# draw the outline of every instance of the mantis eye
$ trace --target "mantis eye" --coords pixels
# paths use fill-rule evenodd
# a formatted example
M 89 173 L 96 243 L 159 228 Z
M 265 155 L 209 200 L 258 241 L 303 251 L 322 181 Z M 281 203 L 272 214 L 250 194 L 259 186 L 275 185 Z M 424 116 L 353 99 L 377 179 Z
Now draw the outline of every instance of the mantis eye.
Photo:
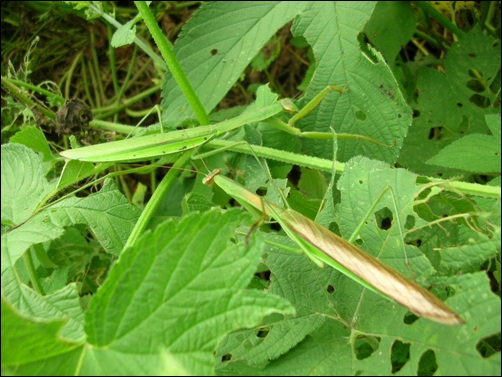
M 283 106 L 284 110 L 290 113 L 297 113 L 299 110 L 297 106 L 293 103 L 291 99 L 287 98 L 281 100 L 281 105 Z

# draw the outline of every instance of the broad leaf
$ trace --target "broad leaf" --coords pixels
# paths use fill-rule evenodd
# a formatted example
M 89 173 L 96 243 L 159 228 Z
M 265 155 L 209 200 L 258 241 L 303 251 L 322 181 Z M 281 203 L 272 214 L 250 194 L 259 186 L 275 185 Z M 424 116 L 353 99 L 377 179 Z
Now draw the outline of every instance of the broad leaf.
M 204 4 L 190 19 L 184 27 L 175 45 L 176 56 L 183 70 L 207 112 L 212 110 L 231 88 L 254 57 L 279 28 L 295 17 L 303 8 L 305 4 L 300 2 L 214 2 Z M 183 120 L 194 117 L 191 109 L 172 76 L 168 73 L 164 79 L 162 108 L 164 121 L 170 124 L 177 125 Z
M 493 81 L 498 79 L 501 55 L 499 43 L 491 37 L 485 34 L 476 26 L 449 50 L 444 63 L 446 72 L 442 73 L 435 69 L 427 67 L 421 68 L 417 73 L 416 91 L 418 95 L 416 110 L 416 115 L 400 156 L 399 163 L 410 168 L 415 172 L 432 176 L 440 173 L 445 174 L 446 169 L 426 164 L 429 159 L 447 145 L 467 134 L 486 134 L 488 130 L 485 118 L 486 114 L 500 113 L 499 109 L 492 108 L 490 104 L 496 104 L 496 94 L 489 88 Z M 454 170 L 450 175 L 459 175 Z
M 411 112 L 403 97 L 392 73 L 380 54 L 358 41 L 358 35 L 372 14 L 375 4 L 371 2 L 311 2 L 308 7 L 295 22 L 292 30 L 295 35 L 303 35 L 312 47 L 316 60 L 316 69 L 302 105 L 306 103 L 328 85 L 338 85 L 347 89 L 345 94 L 332 93 L 325 98 L 316 110 L 298 125 L 302 130 L 330 132 L 330 126 L 338 133 L 344 133 L 365 135 L 380 142 L 386 146 L 359 140 L 339 140 L 337 160 L 346 161 L 353 156 L 362 155 L 393 163 L 396 159 L 411 122 Z M 332 142 L 304 141 L 304 147 L 312 155 L 327 158 L 332 157 Z
M 248 221 L 249 217 L 236 210 L 223 213 L 218 209 L 202 214 L 195 213 L 176 223 L 168 221 L 146 234 L 131 248 L 125 251 L 110 273 L 106 282 L 92 300 L 86 319 L 87 342 L 63 343 L 56 333 L 62 322 L 50 322 L 38 325 L 13 314 L 4 320 L 28 321 L 25 336 L 30 336 L 35 344 L 43 342 L 45 348 L 25 349 L 13 349 L 17 354 L 6 353 L 2 355 L 2 365 L 19 373 L 34 374 L 49 362 L 59 374 L 152 374 L 190 373 L 196 375 L 208 375 L 213 373 L 213 352 L 221 338 L 230 331 L 256 325 L 263 317 L 274 313 L 293 314 L 293 310 L 284 299 L 258 291 L 245 289 L 251 279 L 260 260 L 262 240 L 253 236 L 247 245 L 243 242 L 234 242 L 236 226 Z M 18 333 L 12 332 L 8 342 L 19 342 Z M 57 353 L 46 353 L 47 349 L 57 349 Z

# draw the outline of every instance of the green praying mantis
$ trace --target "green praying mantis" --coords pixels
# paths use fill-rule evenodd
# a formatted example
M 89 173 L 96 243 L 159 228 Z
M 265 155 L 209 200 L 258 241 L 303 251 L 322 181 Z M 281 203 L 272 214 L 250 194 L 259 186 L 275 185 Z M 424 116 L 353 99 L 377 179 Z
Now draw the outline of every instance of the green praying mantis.
M 344 89 L 339 86 L 328 86 L 314 97 L 306 106 L 299 111 L 290 99 L 283 99 L 267 106 L 244 113 L 234 118 L 212 125 L 173 131 L 168 133 L 160 133 L 80 148 L 68 150 L 60 153 L 63 157 L 82 161 L 97 162 L 139 161 L 171 154 L 198 147 L 222 135 L 245 125 L 266 120 L 271 125 L 294 136 L 317 139 L 327 139 L 333 136 L 328 132 L 302 132 L 293 125 L 307 115 L 332 91 L 343 93 Z M 359 138 L 367 141 L 386 146 L 378 141 L 364 135 L 340 134 L 336 138 Z M 287 123 L 281 122 L 276 116 L 284 112 L 295 113 Z
M 419 316 L 444 324 L 452 325 L 465 323 L 461 317 L 431 293 L 392 269 L 374 257 L 292 209 L 279 206 L 250 191 L 231 179 L 222 175 L 216 169 L 202 181 L 207 185 L 215 184 L 245 207 L 260 212 L 264 216 L 271 217 L 277 221 L 288 236 L 312 259 L 330 265 L 369 289 L 400 304 Z M 61 153 L 64 158 L 95 162 L 130 161 L 143 160 L 181 152 L 198 147 L 221 135 L 253 122 L 267 121 L 275 127 L 299 137 L 328 138 L 324 133 L 305 133 L 294 127 L 295 123 L 313 110 L 330 91 L 344 92 L 339 86 L 330 86 L 318 94 L 302 109 L 297 111 L 290 100 L 282 100 L 261 108 L 243 114 L 234 118 L 212 125 L 145 136 L 65 151 Z M 275 117 L 284 112 L 296 112 L 286 124 Z M 370 142 L 377 142 L 372 139 L 359 135 L 355 135 Z M 336 135 L 340 137 L 351 137 L 347 135 Z

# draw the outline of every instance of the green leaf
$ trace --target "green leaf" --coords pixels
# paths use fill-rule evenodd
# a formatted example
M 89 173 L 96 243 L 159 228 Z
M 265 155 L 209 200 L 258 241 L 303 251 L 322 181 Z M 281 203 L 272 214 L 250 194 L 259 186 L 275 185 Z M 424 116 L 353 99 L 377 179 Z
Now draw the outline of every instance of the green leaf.
M 10 143 L 16 143 L 23 144 L 34 151 L 42 154 L 44 162 L 49 162 L 54 160 L 48 144 L 44 134 L 36 127 L 30 126 L 23 129 L 10 138 Z M 52 167 L 52 165 L 49 165 L 48 168 Z
M 499 254 L 499 249 L 501 240 L 500 231 L 490 238 L 482 234 L 477 233 L 469 229 L 469 231 L 463 231 L 468 234 L 464 235 L 469 237 L 465 243 L 459 246 L 446 248 L 441 253 L 441 267 L 445 268 L 449 272 L 453 273 L 460 270 L 470 272 L 478 271 L 484 263 L 492 258 L 496 258 Z
M 498 142 L 500 142 L 501 138 L 501 132 L 500 121 L 501 123 L 500 113 L 498 114 L 489 114 L 485 115 L 485 117 L 486 123 L 491 132 L 491 134 L 495 137 Z
M 386 311 L 365 293 L 363 299 L 372 301 L 371 305 L 359 304 L 360 316 L 365 312 L 372 320 L 364 324 L 359 322 L 346 323 L 329 314 L 332 309 L 344 304 L 333 299 L 333 295 L 326 295 L 324 312 L 328 313 L 325 323 L 286 355 L 269 364 L 260 374 L 265 375 L 307 375 L 314 369 L 318 375 L 343 375 L 368 374 L 391 375 L 393 366 L 391 362 L 394 343 L 401 342 L 410 345 L 410 355 L 400 372 L 404 375 L 418 374 L 418 363 L 423 354 L 429 350 L 434 352 L 439 371 L 446 375 L 497 375 L 500 365 L 500 359 L 496 357 L 485 359 L 476 351 L 476 346 L 480 339 L 499 332 L 500 310 L 500 301 L 490 290 L 485 273 L 476 274 L 463 276 L 455 286 L 458 298 L 457 302 L 464 301 L 470 306 L 473 320 L 471 324 L 459 327 L 443 326 L 419 320 L 410 325 L 397 318 L 390 312 Z M 356 347 L 356 337 L 363 338 L 371 337 L 376 340 L 377 349 L 361 358 Z M 302 291 L 296 291 L 296 297 L 300 297 Z M 332 277 L 331 282 L 339 281 Z
M 135 23 L 139 22 L 137 17 L 129 21 L 125 24 L 119 27 L 114 33 L 111 41 L 111 45 L 115 48 L 121 47 L 129 44 L 133 43 L 136 36 L 136 27 Z
M 64 324 L 64 320 L 48 322 L 36 321 L 23 317 L 2 297 L 2 329 L 9 329 L 10 331 L 2 332 L 2 370 L 4 375 L 4 368 L 14 374 L 63 374 L 69 375 L 74 374 L 75 368 L 61 368 L 61 363 L 55 363 L 53 358 L 68 358 L 77 347 L 76 343 L 65 341 L 59 337 L 59 333 Z M 43 367 L 39 361 L 39 357 L 52 361 Z M 32 366 L 27 368 L 23 367 L 32 363 L 39 363 L 39 366 Z
M 68 315 L 68 311 L 72 311 L 71 320 L 68 325 L 72 328 L 65 328 L 65 335 L 72 339 L 80 338 L 78 326 L 74 321 L 78 316 L 74 311 L 81 312 L 76 291 L 70 285 L 52 295 L 41 296 L 24 284 L 17 270 L 16 262 L 32 246 L 57 239 L 62 236 L 66 227 L 78 224 L 85 224 L 89 225 L 97 239 L 108 252 L 118 255 L 121 251 L 139 215 L 139 210 L 127 202 L 123 195 L 119 193 L 109 181 L 100 192 L 84 198 L 67 198 L 53 205 L 37 214 L 19 226 L 3 234 L 1 245 L 2 293 L 9 301 L 13 305 L 24 314 L 28 314 L 34 317 L 47 319 L 62 318 Z M 30 175 L 25 173 L 25 179 L 30 180 Z M 73 303 L 67 302 L 70 296 Z M 27 200 L 22 197 L 15 200 Z
M 18 225 L 27 219 L 34 211 L 37 207 L 39 203 L 52 188 L 44 176 L 39 156 L 32 150 L 21 144 L 6 144 L 1 146 L 1 187 L 2 223 L 6 222 L 12 225 Z
M 415 91 L 417 95 L 416 114 L 400 155 L 399 163 L 418 173 L 431 176 L 436 176 L 441 173 L 443 177 L 458 175 L 458 171 L 453 171 L 425 163 L 450 143 L 469 134 L 487 134 L 489 130 L 485 120 L 486 115 L 501 112 L 496 106 L 496 93 L 490 87 L 498 78 L 501 55 L 499 41 L 484 33 L 476 26 L 450 48 L 444 61 L 445 73 L 429 67 L 421 68 L 417 73 L 417 82 Z M 500 117 L 498 122 L 500 130 Z
M 232 330 L 253 325 L 262 317 L 273 312 L 291 312 L 286 302 L 263 292 L 243 290 L 249 282 L 259 262 L 261 251 L 260 240 L 253 240 L 247 248 L 242 242 L 236 244 L 232 241 L 236 227 L 245 219 L 239 210 L 225 212 L 215 211 L 187 216 L 180 223 L 167 222 L 143 238 L 131 249 L 124 253 L 111 272 L 106 285 L 102 287 L 89 308 L 87 329 L 90 343 L 96 346 L 96 352 L 105 353 L 110 357 L 117 352 L 150 355 L 166 349 L 192 374 L 204 375 L 210 374 L 213 368 L 212 352 L 224 334 Z
M 221 345 L 217 354 L 218 361 L 225 355 L 231 355 L 231 359 L 218 364 L 220 374 L 230 374 L 240 369 L 240 363 L 244 362 L 259 368 L 263 367 L 271 360 L 275 359 L 288 352 L 291 348 L 299 343 L 311 332 L 318 328 L 325 322 L 326 317 L 315 304 L 324 297 L 324 292 L 312 288 L 311 276 L 307 273 L 307 280 L 303 279 L 303 273 L 311 269 L 305 264 L 306 258 L 302 255 L 295 255 L 273 247 L 268 247 L 268 256 L 265 262 L 271 271 L 273 278 L 268 289 L 270 293 L 283 297 L 295 303 L 296 315 L 283 318 L 272 319 L 261 324 L 252 329 L 232 333 Z M 266 235 L 268 243 L 287 245 L 293 248 L 297 246 L 286 237 L 280 236 Z M 301 286 L 301 291 L 295 290 Z
M 500 141 L 493 136 L 477 134 L 471 134 L 463 137 L 453 142 L 439 151 L 436 155 L 429 159 L 427 163 L 431 165 L 438 165 L 450 168 L 454 168 L 477 173 L 500 173 L 501 169 L 501 150 Z
M 403 169 L 392 169 L 383 163 L 360 157 L 348 161 L 338 183 L 342 198 L 336 209 L 338 225 L 344 238 L 348 238 L 362 221 L 365 225 L 360 231 L 356 244 L 405 275 L 422 283 L 434 286 L 433 293 L 445 299 L 448 291 L 456 292 L 445 301 L 464 318 L 468 324 L 459 326 L 446 326 L 423 319 L 412 320 L 406 309 L 368 290 L 331 268 L 319 268 L 306 257 L 270 248 L 266 262 L 271 272 L 269 291 L 288 299 L 296 308 L 296 316 L 275 321 L 262 323 L 260 327 L 233 335 L 224 343 L 216 356 L 230 358 L 219 365 L 220 374 L 230 374 L 242 370 L 246 374 L 275 375 L 305 375 L 314 370 L 320 375 L 391 374 L 393 367 L 392 363 L 395 344 L 401 342 L 410 345 L 410 354 L 402 368 L 403 374 L 417 374 L 421 358 L 431 349 L 440 372 L 450 374 L 476 374 L 475 369 L 487 374 L 496 374 L 500 364 L 499 358 L 484 359 L 476 348 L 480 341 L 500 331 L 500 299 L 492 293 L 486 273 L 467 273 L 496 255 L 500 228 L 495 229 L 496 234 L 477 245 L 472 244 L 472 233 L 461 238 L 462 250 L 440 250 L 446 256 L 441 261 L 442 270 L 453 276 L 441 276 L 418 247 L 409 244 L 404 236 L 416 229 L 434 227 L 415 212 L 419 199 L 416 194 L 424 191 L 423 184 L 417 183 L 417 176 Z M 270 236 L 267 240 L 282 244 L 289 244 L 282 239 L 271 240 Z M 453 226 L 469 230 L 462 222 Z M 459 265 L 459 260 L 462 256 L 470 259 Z M 483 251 L 482 255 L 474 255 L 476 250 Z
M 103 163 L 95 165 L 95 164 L 88 162 L 84 162 L 76 160 L 68 160 L 62 172 L 59 180 L 57 189 L 61 190 L 88 177 L 95 175 L 109 167 L 112 163 Z
M 280 28 L 296 16 L 306 4 L 299 2 L 231 2 L 225 3 L 213 2 L 203 4 L 184 26 L 175 44 L 175 53 L 180 64 L 207 112 L 212 110 L 231 88 L 254 57 L 276 32 Z M 171 74 L 167 74 L 164 79 L 162 108 L 164 121 L 170 124 L 178 125 L 182 120 L 195 117 L 192 112 Z
M 385 57 L 388 64 L 393 67 L 397 55 L 403 46 L 409 42 L 416 28 L 416 21 L 411 3 L 405 2 L 378 2 L 369 22 L 365 25 L 364 30 L 368 38 L 381 53 Z
M 336 206 L 337 220 L 343 238 L 349 239 L 361 223 L 365 225 L 357 236 L 359 246 L 391 267 L 409 277 L 411 269 L 417 277 L 427 277 L 433 273 L 433 269 L 429 261 L 420 253 L 416 247 L 405 243 L 402 238 L 406 231 L 405 225 L 409 217 L 413 218 L 416 228 L 427 223 L 414 212 L 415 197 L 420 188 L 417 182 L 417 176 L 403 169 L 392 169 L 384 163 L 371 160 L 361 157 L 355 157 L 346 164 L 343 175 L 338 182 L 337 186 L 341 193 L 341 203 Z M 366 219 L 369 209 L 375 205 L 369 218 Z
M 22 352 L 16 348 L 2 347 L 2 365 L 29 374 L 34 374 L 48 363 L 60 373 L 89 375 L 139 374 L 146 375 L 188 373 L 196 375 L 208 375 L 213 373 L 214 363 L 213 352 L 222 337 L 230 331 L 255 325 L 265 316 L 275 313 L 290 315 L 294 312 L 287 301 L 264 292 L 246 289 L 259 263 L 263 241 L 258 236 L 251 237 L 248 245 L 234 240 L 236 227 L 250 219 L 237 210 L 224 212 L 217 210 L 201 214 L 192 214 L 176 224 L 169 220 L 144 236 L 135 245 L 124 252 L 111 271 L 106 282 L 92 300 L 86 319 L 87 342 L 62 343 L 57 334 L 63 322 L 36 325 L 32 320 L 21 335 L 32 338 L 36 345 L 38 340 L 43 341 L 44 346 Z M 10 338 L 1 338 L 13 344 L 25 344 L 17 330 L 22 323 L 9 321 Z M 2 325 L 11 318 L 2 314 Z M 36 330 L 43 325 L 48 330 Z M 59 352 L 46 352 L 53 349 Z
M 292 31 L 295 36 L 303 35 L 312 47 L 316 60 L 316 69 L 303 103 L 304 105 L 328 85 L 338 85 L 346 88 L 347 93 L 330 93 L 310 115 L 300 122 L 298 127 L 305 131 L 315 131 L 330 132 L 330 126 L 338 133 L 345 133 L 365 135 L 386 145 L 384 146 L 356 139 L 338 140 L 338 160 L 345 161 L 356 155 L 362 155 L 390 162 L 395 161 L 411 122 L 411 111 L 403 98 L 398 85 L 390 70 L 379 53 L 374 51 L 377 61 L 375 62 L 363 52 L 363 48 L 358 41 L 358 35 L 370 17 L 376 3 L 368 2 L 311 2 L 300 18 L 296 18 Z M 332 143 L 305 140 L 303 144 L 308 153 L 319 157 L 332 158 Z
M 2 246 L 13 264 L 31 245 L 52 240 L 62 235 L 64 227 L 79 224 L 88 224 L 104 248 L 111 254 L 119 255 L 132 228 L 139 215 L 139 209 L 129 203 L 121 193 L 117 191 L 111 181 L 106 181 L 103 189 L 99 192 L 84 198 L 68 198 L 52 205 L 23 224 L 2 236 Z M 2 257 L 6 256 L 2 251 Z

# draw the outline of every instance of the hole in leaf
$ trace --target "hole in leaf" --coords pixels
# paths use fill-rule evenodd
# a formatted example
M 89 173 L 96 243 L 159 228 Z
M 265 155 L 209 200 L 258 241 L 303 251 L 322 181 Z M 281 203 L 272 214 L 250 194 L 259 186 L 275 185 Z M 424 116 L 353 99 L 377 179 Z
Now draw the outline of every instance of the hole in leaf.
M 458 104 L 457 102 L 457 107 L 462 108 L 463 106 L 463 104 L 459 102 Z
M 358 110 L 357 112 L 356 110 L 355 117 L 359 120 L 364 121 L 366 119 L 366 115 L 364 111 Z
M 436 360 L 435 353 L 435 352 L 430 349 L 425 352 L 422 355 L 419 361 L 417 372 L 418 377 L 419 376 L 433 376 L 436 371 L 438 367 Z
M 376 212 L 375 213 L 375 217 L 377 225 L 380 229 L 384 230 L 388 230 L 392 226 L 393 216 L 392 212 L 386 207 L 385 207 Z
M 432 127 L 430 130 L 428 138 L 430 140 L 438 140 L 442 138 L 441 132 L 442 134 L 443 127 L 439 126 L 437 127 Z
M 416 316 L 416 315 L 410 312 L 408 312 L 403 318 L 403 323 L 405 323 L 407 325 L 411 325 L 420 318 Z
M 271 272 L 270 270 L 267 270 L 263 271 L 257 272 L 253 275 L 255 276 L 259 279 L 263 281 L 269 282 L 270 280 Z
M 277 221 L 274 220 L 270 225 L 270 229 L 277 231 L 280 231 L 282 229 L 280 225 Z
M 480 81 L 476 79 L 472 79 L 467 82 L 467 87 L 471 90 L 477 93 L 481 93 L 485 91 L 485 89 L 481 82 Z
M 365 57 L 373 63 L 376 64 L 379 62 L 378 58 L 368 46 L 369 40 L 366 35 L 362 32 L 360 32 L 357 37 L 357 39 L 359 43 L 359 48 Z
M 501 334 L 499 333 L 492 336 L 481 339 L 476 345 L 476 349 L 480 354 L 483 358 L 487 358 L 495 354 L 500 352 L 501 346 Z
M 488 97 L 482 96 L 478 94 L 474 94 L 469 98 L 470 102 L 481 108 L 486 108 L 490 106 L 490 101 Z
M 396 339 L 393 344 L 391 349 L 391 353 L 392 373 L 396 373 L 409 361 L 410 357 L 410 343 L 404 343 Z
M 255 193 L 260 196 L 266 196 L 267 190 L 260 188 L 258 188 Z
M 223 362 L 230 361 L 232 358 L 232 354 L 228 353 L 226 354 L 221 357 L 221 361 Z
M 404 227 L 406 228 L 404 229 L 412 229 L 415 225 L 415 218 L 413 216 L 409 215 L 408 215 L 406 219 Z
M 256 335 L 258 338 L 262 338 L 262 339 L 266 338 L 269 333 L 269 329 L 267 328 L 263 328 L 265 329 L 260 329 L 256 334 Z
M 409 245 L 414 246 L 418 248 L 420 247 L 422 243 L 421 239 L 417 239 L 413 240 L 410 240 L 406 241 L 406 244 Z
M 364 182 L 365 181 L 361 179 L 357 182 L 359 182 L 359 184 L 363 184 Z
M 335 289 L 332 285 L 328 285 L 327 290 L 327 292 L 331 294 L 332 293 L 334 293 Z
M 415 110 L 414 108 L 413 113 L 413 118 L 416 118 L 420 116 L 420 112 L 419 110 Z
M 295 187 L 297 187 L 302 173 L 300 167 L 297 165 L 293 165 L 292 169 L 290 171 L 287 176 L 288 179 L 291 184 Z
M 402 118 L 402 114 L 398 114 L 398 118 Z
M 357 246 L 362 247 L 364 243 L 364 241 L 360 238 L 356 239 L 354 242 Z
M 361 360 L 365 359 L 369 357 L 379 348 L 380 342 L 380 337 L 366 336 L 361 336 L 357 337 L 354 343 L 354 353 L 357 359 Z
M 467 56 L 473 58 L 477 56 L 475 53 L 468 53 Z
M 214 55 L 213 56 L 217 54 L 218 52 L 218 50 L 216 49 L 212 49 L 210 53 L 212 54 L 210 55 Z

